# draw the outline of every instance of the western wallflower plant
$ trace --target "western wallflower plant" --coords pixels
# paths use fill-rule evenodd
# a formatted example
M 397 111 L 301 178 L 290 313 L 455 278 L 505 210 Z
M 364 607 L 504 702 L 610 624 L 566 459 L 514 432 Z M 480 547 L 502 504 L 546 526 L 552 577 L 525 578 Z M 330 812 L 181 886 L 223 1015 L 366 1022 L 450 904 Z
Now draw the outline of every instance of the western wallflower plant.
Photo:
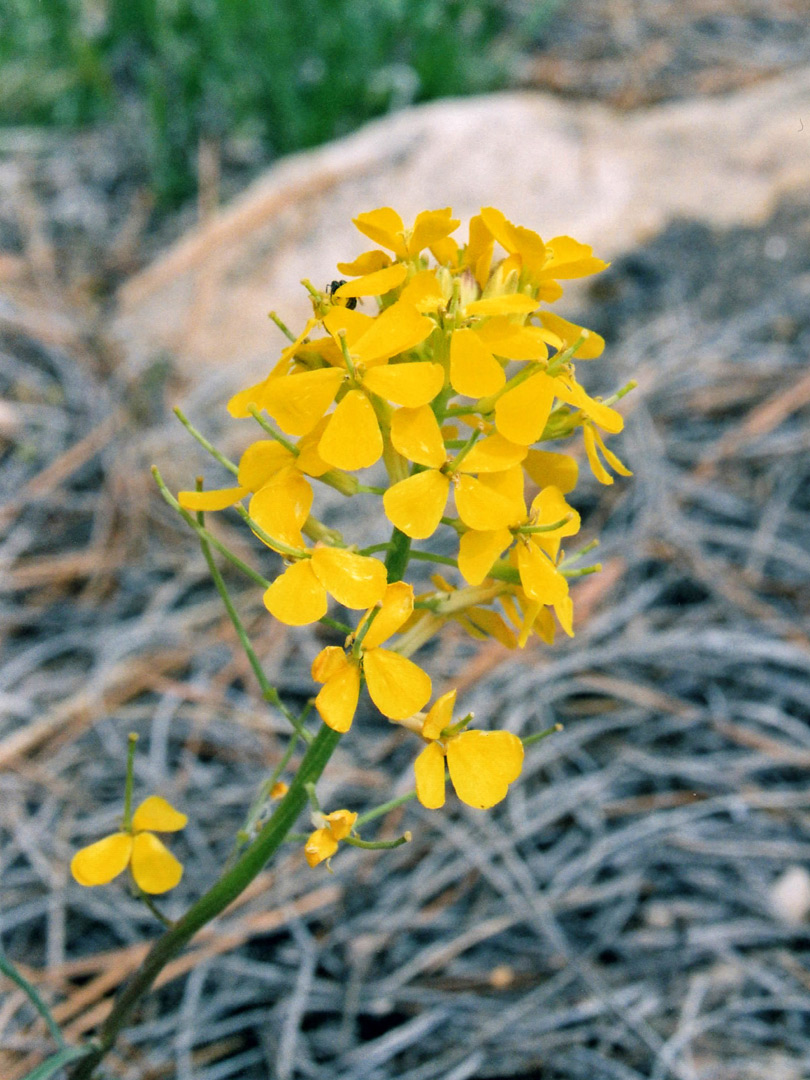
M 602 485 L 631 474 L 605 440 L 624 427 L 616 403 L 636 384 L 630 383 L 604 400 L 589 394 L 579 377 L 606 346 L 600 335 L 548 309 L 562 296 L 565 282 L 601 272 L 606 266 L 587 245 L 563 235 L 547 241 L 489 206 L 473 217 L 462 239 L 450 208 L 422 211 L 409 226 L 392 207 L 359 214 L 354 223 L 374 247 L 337 266 L 343 277 L 320 288 L 305 280 L 313 313 L 297 334 L 271 315 L 289 341 L 261 378 L 229 399 L 228 413 L 245 428 L 245 450 L 237 464 L 220 452 L 176 409 L 178 417 L 218 464 L 214 485 L 171 493 L 154 469 L 162 495 L 196 533 L 216 585 L 268 704 L 290 721 L 288 746 L 249 807 L 225 870 L 174 924 L 150 900 L 180 882 L 181 866 L 154 833 L 181 830 L 186 818 L 155 795 L 130 814 L 134 739 L 131 743 L 122 828 L 76 853 L 71 870 L 82 886 L 106 884 L 129 866 L 137 892 L 168 927 L 117 999 L 93 1044 L 79 1051 L 72 1080 L 91 1077 L 142 995 L 193 935 L 241 894 L 284 842 L 300 843 L 309 866 L 328 863 L 340 847 L 391 848 L 410 840 L 409 831 L 392 840 L 363 839 L 365 826 L 414 798 L 428 811 L 445 806 L 448 778 L 460 803 L 484 811 L 502 801 L 521 773 L 526 748 L 553 729 L 521 738 L 512 731 L 475 729 L 470 714 L 454 721 L 457 690 L 446 687 L 430 706 L 433 684 L 417 653 L 451 622 L 477 640 L 493 639 L 509 649 L 524 648 L 533 636 L 550 645 L 558 628 L 573 637 L 577 616 L 569 582 L 600 568 L 584 561 L 596 540 L 565 550 L 582 526 L 576 507 L 580 460 Z M 362 711 L 398 725 L 412 742 L 415 786 L 364 815 L 348 809 L 321 812 L 317 784 L 340 739 L 361 737 L 351 727 L 366 692 Z M 261 590 L 267 617 L 297 628 L 320 622 L 334 635 L 331 644 L 311 648 L 313 696 L 300 716 L 293 713 L 267 678 L 218 566 L 219 554 Z M 255 566 L 236 555 L 205 526 L 209 512 L 236 513 L 255 539 Z M 345 533 L 320 519 L 318 494 L 324 484 L 356 502 Z M 368 545 L 371 522 L 386 524 L 388 539 Z M 442 574 L 408 576 L 415 564 L 439 563 Z M 315 831 L 291 832 L 308 804 Z

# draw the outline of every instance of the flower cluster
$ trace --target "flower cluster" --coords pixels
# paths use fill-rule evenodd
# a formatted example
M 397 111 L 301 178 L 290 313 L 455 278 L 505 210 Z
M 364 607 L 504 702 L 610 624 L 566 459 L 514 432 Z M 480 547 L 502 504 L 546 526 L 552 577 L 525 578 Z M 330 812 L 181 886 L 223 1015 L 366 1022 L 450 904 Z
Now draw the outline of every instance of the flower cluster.
M 419 213 L 410 229 L 393 209 L 386 207 L 360 214 L 353 223 L 376 246 L 337 268 L 342 277 L 321 290 L 306 281 L 313 313 L 297 336 L 276 319 L 290 341 L 265 377 L 236 394 L 227 405 L 231 416 L 260 424 L 263 436 L 249 444 L 237 465 L 213 452 L 235 475 L 236 486 L 178 493 L 181 512 L 221 511 L 235 504 L 256 537 L 285 560 L 283 570 L 265 584 L 264 603 L 271 616 L 292 627 L 321 621 L 343 628 L 343 644 L 324 647 L 314 658 L 311 677 L 320 688 L 313 702 L 324 724 L 341 734 L 350 730 L 364 686 L 380 714 L 412 731 L 425 744 L 415 760 L 416 796 L 427 809 L 444 805 L 446 769 L 458 797 L 469 806 L 487 809 L 501 800 L 522 769 L 523 743 L 512 733 L 471 730 L 468 717 L 453 723 L 454 691 L 442 694 L 430 707 L 432 679 L 410 656 L 452 620 L 475 638 L 494 638 L 509 648 L 524 647 L 533 634 L 550 645 L 558 624 L 569 637 L 575 632 L 569 579 L 599 568 L 580 564 L 594 542 L 566 555 L 562 545 L 580 531 L 580 516 L 568 500 L 578 483 L 578 456 L 586 459 L 600 484 L 631 473 L 604 441 L 624 427 L 615 403 L 633 384 L 604 400 L 589 395 L 578 380 L 576 362 L 598 359 L 605 345 L 601 336 L 549 310 L 567 281 L 600 272 L 607 266 L 584 244 L 564 235 L 546 241 L 489 206 L 471 219 L 465 241 L 453 238 L 460 224 L 449 208 Z M 146 892 L 162 891 L 170 873 L 145 878 L 143 852 L 158 853 L 140 808 L 133 820 L 134 833 L 119 833 L 81 852 L 74 861 L 75 876 L 88 885 L 109 879 L 130 861 L 136 880 Z M 389 541 L 363 547 L 318 519 L 314 490 L 319 483 L 362 501 L 376 498 L 391 530 Z M 344 809 L 324 816 L 305 846 L 310 866 L 329 859 L 341 840 L 364 846 L 352 830 L 357 816 Z M 405 577 L 411 559 L 443 564 L 428 590 L 417 593 Z M 329 602 L 358 613 L 349 626 L 336 621 Z M 444 554 L 415 546 L 442 532 Z M 575 447 L 581 429 L 583 454 Z M 365 506 L 356 519 L 370 519 Z
M 323 721 L 339 733 L 349 731 L 363 686 L 382 715 L 412 728 L 431 697 L 431 679 L 409 656 L 451 618 L 477 637 L 493 637 L 510 647 L 523 647 L 533 634 L 551 643 L 556 625 L 574 635 L 569 578 L 583 572 L 561 546 L 580 529 L 580 516 L 567 500 L 578 480 L 578 457 L 560 450 L 559 443 L 582 429 L 585 455 L 598 481 L 612 484 L 614 473 L 630 474 L 603 439 L 622 430 L 624 420 L 611 404 L 590 396 L 578 381 L 574 362 L 596 360 L 605 346 L 601 337 L 547 309 L 563 292 L 562 282 L 599 272 L 607 266 L 585 245 L 563 235 L 547 242 L 490 206 L 471 219 L 465 243 L 452 238 L 460 224 L 449 208 L 419 213 L 411 228 L 389 207 L 358 215 L 354 224 L 376 247 L 337 267 L 345 278 L 320 291 L 307 282 L 314 313 L 262 380 L 233 396 L 228 407 L 233 418 L 256 418 L 268 436 L 250 444 L 239 461 L 236 487 L 178 494 L 185 510 L 215 511 L 249 498 L 247 519 L 262 541 L 284 557 L 287 566 L 265 591 L 264 602 L 271 615 L 289 625 L 305 625 L 327 616 L 330 597 L 345 608 L 362 612 L 343 646 L 327 646 L 314 659 L 311 676 L 322 686 L 314 702 Z M 435 703 L 418 732 L 428 743 L 416 762 L 417 795 L 426 807 L 443 805 L 445 760 L 458 797 L 473 806 L 493 806 L 520 771 L 519 741 L 507 733 L 447 732 L 452 702 L 446 694 Z M 362 549 L 313 517 L 315 480 L 349 495 L 382 497 L 382 511 L 393 529 L 391 542 Z M 436 576 L 433 591 L 419 595 L 391 569 L 397 557 L 431 559 L 431 552 L 410 547 L 441 530 L 457 537 L 456 557 L 434 557 L 458 570 L 455 584 Z M 384 487 L 368 486 L 357 475 L 382 463 L 388 476 Z

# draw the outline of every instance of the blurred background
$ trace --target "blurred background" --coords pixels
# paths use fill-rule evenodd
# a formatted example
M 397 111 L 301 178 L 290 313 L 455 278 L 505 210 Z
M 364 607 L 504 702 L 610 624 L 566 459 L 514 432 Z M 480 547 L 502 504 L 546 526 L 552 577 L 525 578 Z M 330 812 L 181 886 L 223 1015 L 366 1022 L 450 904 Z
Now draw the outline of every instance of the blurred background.
M 528 734 L 560 721 L 565 729 L 533 750 L 509 800 L 485 816 L 454 803 L 441 815 L 410 807 L 382 821 L 381 836 L 413 829 L 414 843 L 393 852 L 341 851 L 332 874 L 307 870 L 295 845 L 169 972 L 109 1061 L 105 1075 L 130 1080 L 296 1077 L 396 1080 L 804 1080 L 810 1073 L 810 682 L 810 184 L 810 13 L 805 0 L 468 0 L 278 0 L 5 0 L 0 26 L 0 944 L 52 1006 L 70 1041 L 90 1034 L 159 927 L 125 889 L 81 890 L 66 871 L 74 849 L 116 828 L 129 730 L 141 734 L 136 796 L 158 791 L 189 814 L 191 824 L 174 845 L 188 871 L 165 907 L 174 918 L 216 877 L 254 792 L 285 748 L 284 719 L 263 703 L 192 538 L 155 493 L 148 467 L 158 461 L 176 487 L 225 479 L 170 416 L 176 402 L 232 455 L 254 434 L 226 421 L 222 402 L 248 371 L 272 361 L 282 341 L 265 312 L 301 315 L 298 278 L 329 281 L 336 260 L 363 250 L 349 217 L 387 202 L 408 214 L 452 203 L 464 218 L 489 201 L 546 237 L 568 230 L 614 262 L 590 284 L 567 291 L 558 309 L 608 338 L 606 356 L 582 375 L 597 394 L 639 378 L 616 449 L 636 474 L 606 489 L 587 479 L 577 493 L 585 540 L 600 536 L 603 572 L 576 585 L 577 638 L 516 653 L 448 631 L 426 659 L 438 690 L 456 684 L 480 723 Z M 413 742 L 366 711 L 330 767 L 321 796 L 326 807 L 369 808 L 412 786 Z M 256 590 L 228 572 L 228 583 L 271 677 L 290 703 L 304 704 L 322 629 L 290 632 L 269 620 Z M 0 1076 L 19 1080 L 52 1050 L 46 1029 L 19 990 L 0 983 Z M 222 514 L 209 524 L 231 547 L 270 574 L 273 559 Z M 318 503 L 326 523 L 355 533 L 357 507 L 334 496 Z

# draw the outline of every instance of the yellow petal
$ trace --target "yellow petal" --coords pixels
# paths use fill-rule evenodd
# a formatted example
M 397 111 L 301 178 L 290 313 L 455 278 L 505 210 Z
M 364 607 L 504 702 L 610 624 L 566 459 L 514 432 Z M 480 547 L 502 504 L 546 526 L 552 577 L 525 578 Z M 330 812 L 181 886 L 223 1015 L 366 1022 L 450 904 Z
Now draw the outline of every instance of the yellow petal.
M 457 695 L 457 691 L 453 689 L 440 696 L 434 703 L 423 722 L 421 735 L 426 739 L 438 739 L 442 731 L 452 724 L 454 709 Z
M 521 463 L 527 455 L 526 447 L 509 441 L 500 434 L 496 433 L 476 443 L 462 461 L 458 471 L 465 473 L 494 473 L 508 470 Z
M 343 809 L 329 813 L 326 817 L 327 826 L 332 833 L 335 839 L 339 841 L 345 839 L 350 833 L 358 817 L 357 813 Z
M 541 541 L 558 540 L 564 537 L 575 535 L 580 530 L 580 515 L 566 501 L 561 491 L 557 487 L 550 486 L 543 489 L 534 499 L 531 506 L 532 518 L 537 525 L 553 524 L 567 516 L 571 519 L 553 531 L 538 534 L 534 534 L 534 541 Z
M 315 705 L 323 721 L 333 730 L 344 733 L 350 729 L 359 698 L 360 684 L 360 666 L 355 662 L 347 661 L 344 666 L 329 677 L 315 699 Z
M 227 404 L 227 409 L 230 415 L 235 418 L 246 418 L 252 416 L 248 409 L 252 405 L 261 410 L 265 392 L 272 376 L 263 379 L 259 382 L 237 393 L 230 398 Z
M 613 477 L 608 473 L 597 454 L 593 427 L 589 423 L 583 426 L 583 435 L 586 454 L 593 474 L 599 482 L 607 486 L 612 485 L 614 481 Z
M 188 820 L 186 815 L 178 811 L 166 800 L 159 796 L 150 796 L 141 803 L 134 813 L 132 821 L 133 830 L 137 832 L 144 830 L 152 830 L 160 832 L 173 832 L 181 830 L 186 826 Z
M 485 732 L 481 731 L 466 731 L 449 740 L 447 748 L 447 762 L 451 780 L 458 796 L 462 802 L 479 809 L 487 809 L 498 803 L 506 796 L 509 785 L 520 775 L 524 754 L 522 742 L 512 733 L 504 731 Z
M 605 346 L 605 339 L 598 334 L 579 325 L 569 321 L 550 311 L 543 311 L 539 313 L 542 325 L 557 334 L 561 341 L 564 348 L 570 348 L 585 333 L 586 340 L 579 347 L 574 355 L 576 360 L 585 360 L 597 358 L 602 354 Z
M 416 793 L 419 801 L 426 809 L 437 809 L 443 807 L 445 800 L 445 759 L 442 750 L 435 742 L 431 742 L 418 756 L 414 764 Z
M 568 585 L 566 579 L 561 575 L 547 555 L 535 544 L 520 542 L 517 547 L 518 567 L 523 588 L 529 598 L 544 605 L 554 604 L 563 599 L 568 593 Z
M 596 442 L 607 462 L 616 472 L 623 476 L 628 477 L 633 475 L 632 471 L 627 468 L 621 461 L 605 444 L 599 432 L 595 429 L 593 433 Z
M 554 610 L 560 624 L 567 636 L 574 637 L 573 622 L 573 602 L 569 594 L 554 604 Z
M 311 868 L 332 857 L 338 849 L 338 843 L 329 828 L 321 828 L 313 832 L 307 840 L 304 848 L 306 861 Z
M 343 352 L 339 341 L 344 335 L 350 350 L 354 343 L 362 337 L 374 323 L 374 318 L 359 311 L 343 307 L 332 307 L 323 319 L 323 325 L 332 336 L 334 343 L 338 346 L 340 358 L 339 365 L 344 366 Z
M 419 313 L 415 307 L 400 300 L 385 310 L 374 319 L 370 327 L 351 347 L 352 354 L 362 363 L 367 364 L 378 363 L 399 353 L 415 347 L 427 338 L 436 326 L 430 318 Z
M 444 382 L 444 372 L 440 364 L 425 362 L 407 362 L 373 367 L 363 376 L 363 385 L 372 392 L 397 405 L 414 408 L 424 405 L 433 400 L 441 390 Z
M 455 502 L 459 517 L 471 529 L 485 532 L 503 529 L 515 524 L 525 515 L 525 508 L 520 501 L 498 490 L 492 478 L 501 474 L 483 475 L 479 479 L 469 476 L 460 476 L 455 488 Z
M 304 548 L 304 542 L 300 531 L 310 512 L 313 500 L 312 488 L 306 479 L 295 469 L 289 468 L 281 472 L 253 496 L 249 505 L 249 515 L 266 533 L 281 543 L 293 548 Z
M 354 470 L 369 467 L 378 461 L 383 451 L 383 442 L 378 422 L 372 406 L 365 394 L 358 390 L 351 390 L 345 395 L 330 418 L 318 445 L 318 454 L 330 465 L 341 469 Z
M 238 478 L 239 483 L 253 492 L 257 491 L 283 468 L 295 463 L 295 455 L 275 440 L 257 440 L 247 448 L 240 458 Z
M 309 433 L 298 440 L 297 445 L 299 452 L 296 462 L 296 467 L 308 476 L 319 477 L 330 470 L 330 465 L 320 457 L 317 447 L 330 418 L 325 416 Z
M 523 293 L 510 293 L 504 295 L 485 298 L 466 305 L 465 311 L 466 315 L 477 315 L 492 316 L 516 314 L 527 314 L 534 311 L 538 305 L 538 301 Z
M 450 207 L 432 211 L 422 211 L 416 217 L 411 235 L 407 243 L 408 253 L 412 256 L 417 255 L 426 247 L 433 245 L 446 237 L 458 227 L 460 221 L 452 218 L 452 211 Z
M 332 402 L 344 377 L 342 369 L 324 368 L 274 379 L 267 389 L 262 405 L 285 433 L 297 436 L 306 435 L 324 415 Z
M 357 229 L 372 240 L 393 251 L 399 256 L 404 258 L 408 254 L 404 238 L 404 225 L 400 216 L 391 207 L 384 207 L 359 215 L 352 220 Z
M 434 271 L 430 270 L 424 270 L 417 273 L 408 283 L 400 294 L 400 300 L 412 305 L 420 312 L 434 311 L 445 307 L 447 300 L 445 296 Z
M 571 492 L 576 487 L 579 470 L 577 460 L 570 455 L 531 449 L 528 453 L 523 463 L 523 468 L 531 479 L 538 487 L 555 486 L 564 494 Z
M 382 648 L 374 648 L 364 653 L 363 668 L 370 697 L 381 713 L 390 719 L 404 719 L 419 711 L 429 699 L 431 692 L 431 681 L 429 676 L 412 661 L 398 654 Z
M 314 548 L 310 562 L 314 573 L 325 589 L 341 604 L 351 609 L 365 609 L 375 604 L 383 597 L 387 583 L 386 567 L 377 559 L 367 557 L 342 549 L 319 545 Z
M 313 662 L 311 672 L 313 680 L 322 683 L 326 681 L 350 663 L 343 648 L 336 646 L 327 646 L 318 653 Z
M 492 638 L 509 649 L 514 649 L 517 644 L 516 636 L 497 612 L 478 607 L 474 607 L 465 613 L 467 619 L 473 628 L 481 632 L 487 637 Z
M 233 505 L 251 492 L 248 488 L 240 486 L 233 488 L 204 491 L 182 491 L 178 493 L 178 501 L 183 508 L 190 511 L 218 511 Z
M 438 526 L 445 509 L 450 485 L 449 479 L 438 471 L 431 469 L 412 476 L 395 484 L 387 490 L 383 497 L 384 509 L 389 521 L 412 539 L 423 539 L 432 535 Z
M 536 614 L 529 628 L 549 646 L 554 645 L 555 635 L 555 628 L 553 619 L 549 608 L 542 606 Z M 563 607 L 564 601 L 555 606 L 555 610 L 559 610 Z M 573 606 L 571 603 L 571 617 L 573 614 Z M 572 627 L 569 636 L 573 636 L 573 631 Z M 521 647 L 526 644 L 524 638 Z M 570 605 L 570 598 L 566 598 L 566 599 Z
M 159 894 L 164 893 L 175 887 L 182 879 L 183 869 L 181 864 L 159 839 L 150 832 L 142 832 L 134 835 L 131 862 L 131 870 L 136 883 L 146 894 Z
M 381 296 L 402 284 L 407 276 L 407 268 L 402 264 L 395 264 L 365 275 L 343 285 L 335 291 L 334 296 L 340 299 L 373 296 Z
M 363 648 L 368 649 L 375 649 L 400 629 L 410 617 L 414 609 L 414 594 L 412 584 L 401 581 L 390 584 L 386 587 L 381 606 L 363 639 Z
M 446 459 L 446 451 L 441 430 L 432 409 L 427 404 L 417 408 L 399 408 L 393 414 L 391 424 L 391 440 L 396 450 L 410 461 L 435 468 L 441 467 Z
M 469 531 L 463 534 L 459 542 L 458 565 L 461 573 L 469 585 L 481 584 L 500 555 L 512 543 L 512 535 L 508 528 L 491 531 Z
M 74 879 L 83 886 L 94 886 L 107 884 L 125 869 L 129 862 L 132 850 L 132 838 L 130 834 L 120 832 L 111 835 L 83 848 L 73 856 L 70 868 Z
M 555 381 L 541 371 L 521 384 L 510 389 L 495 403 L 495 418 L 498 431 L 511 442 L 529 446 L 540 438 L 550 415 L 555 393 Z
M 544 272 L 552 277 L 562 279 L 572 279 L 596 273 L 607 268 L 610 264 L 593 256 L 591 247 L 581 243 L 568 236 L 559 236 L 548 241 L 549 259 Z
M 476 328 L 475 334 L 490 351 L 496 355 L 513 360 L 541 360 L 548 356 L 547 340 L 551 337 L 551 343 L 556 346 L 559 339 L 548 331 L 532 326 L 525 327 L 516 325 L 508 315 L 489 319 L 481 326 Z
M 554 380 L 556 396 L 565 402 L 581 410 L 583 414 L 608 433 L 615 434 L 623 430 L 624 422 L 622 415 L 612 408 L 590 397 L 579 384 L 570 379 L 565 379 L 558 377 Z
M 505 384 L 506 376 L 501 365 L 479 338 L 477 334 L 470 330 L 457 330 L 452 334 L 450 350 L 450 381 L 456 392 L 466 396 L 481 398 L 495 393 Z
M 493 207 L 481 208 L 480 216 L 486 228 L 494 239 L 508 252 L 517 251 L 517 239 L 514 226 L 501 211 Z
M 385 252 L 378 250 L 371 250 L 360 255 L 350 262 L 337 262 L 337 268 L 339 272 L 350 276 L 359 275 L 365 275 L 379 270 L 391 264 L 391 258 Z
M 286 625 L 301 626 L 316 622 L 326 614 L 328 605 L 326 589 L 314 571 L 311 560 L 305 559 L 291 565 L 268 587 L 263 596 L 264 605 L 273 616 Z
M 445 237 L 430 245 L 430 250 L 437 262 L 454 270 L 459 264 L 459 254 L 460 250 L 458 245 L 452 237 Z

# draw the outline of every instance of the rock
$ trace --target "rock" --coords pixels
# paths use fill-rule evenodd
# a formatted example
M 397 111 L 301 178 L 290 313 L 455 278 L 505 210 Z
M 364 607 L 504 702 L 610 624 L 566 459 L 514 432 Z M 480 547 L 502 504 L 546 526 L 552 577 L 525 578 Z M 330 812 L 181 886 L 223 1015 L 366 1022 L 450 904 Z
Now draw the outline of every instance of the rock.
M 810 874 L 803 866 L 795 865 L 787 868 L 776 880 L 771 887 L 770 898 L 772 909 L 779 918 L 788 923 L 798 925 L 804 922 L 810 912 Z
M 810 181 L 810 69 L 806 68 L 725 97 L 676 102 L 633 113 L 620 113 L 598 104 L 558 100 L 542 93 L 519 92 L 432 103 L 374 122 L 348 138 L 280 161 L 208 224 L 189 234 L 121 288 L 115 329 L 131 366 L 148 366 L 158 354 L 170 352 L 189 376 L 201 367 L 238 366 L 233 382 L 267 365 L 283 342 L 280 333 L 266 318 L 271 307 L 296 328 L 308 313 L 308 301 L 298 281 L 305 276 L 321 287 L 334 277 L 336 263 L 372 246 L 351 226 L 351 216 L 381 205 L 394 205 L 406 220 L 422 209 L 451 205 L 463 220 L 490 203 L 545 236 L 570 233 L 610 258 L 682 215 L 715 224 L 747 223 L 767 214 L 781 195 Z

